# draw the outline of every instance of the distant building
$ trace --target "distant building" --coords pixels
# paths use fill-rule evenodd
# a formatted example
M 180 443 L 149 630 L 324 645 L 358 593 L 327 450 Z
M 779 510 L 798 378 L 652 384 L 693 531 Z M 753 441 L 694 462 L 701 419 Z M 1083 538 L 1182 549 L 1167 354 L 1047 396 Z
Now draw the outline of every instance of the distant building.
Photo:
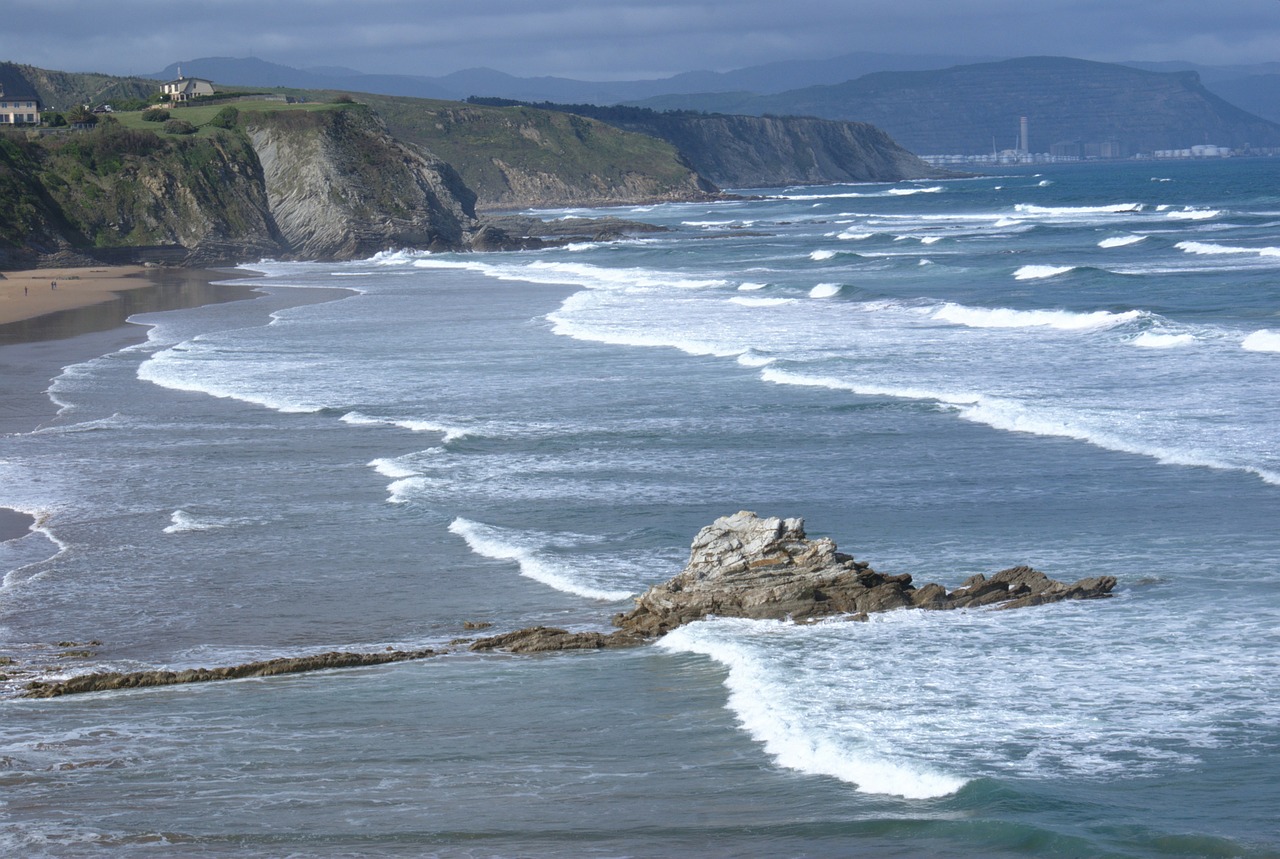
M 211 96 L 216 93 L 212 81 L 200 78 L 185 78 L 179 69 L 178 79 L 162 84 L 162 92 L 171 102 L 185 102 L 196 98 Z
M 39 98 L 34 89 L 12 64 L 0 64 L 0 126 L 27 125 L 39 125 L 41 121 L 41 108 Z

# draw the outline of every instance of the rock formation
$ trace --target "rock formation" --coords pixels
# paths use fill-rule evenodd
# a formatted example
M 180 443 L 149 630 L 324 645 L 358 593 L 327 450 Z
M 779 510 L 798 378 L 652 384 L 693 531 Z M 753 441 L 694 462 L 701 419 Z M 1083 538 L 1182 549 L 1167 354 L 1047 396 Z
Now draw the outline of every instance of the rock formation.
M 610 633 L 536 626 L 471 641 L 470 651 L 525 653 L 631 647 L 646 643 L 684 624 L 713 616 L 808 621 L 839 616 L 864 621 L 869 613 L 899 609 L 1018 608 L 1062 601 L 1108 597 L 1117 583 L 1114 577 L 1100 576 L 1065 585 L 1027 566 L 1012 567 L 987 577 L 975 574 L 950 593 L 938 583 L 915 587 L 910 575 L 885 575 L 839 551 L 831 538 L 808 539 L 801 519 L 761 518 L 751 511 L 720 518 L 700 531 L 693 542 L 689 563 L 679 575 L 637 597 L 635 608 L 612 618 L 617 630 Z M 27 684 L 25 697 L 47 698 L 67 694 L 254 677 L 412 660 L 438 655 L 434 650 L 374 653 L 327 653 L 309 657 L 277 659 L 224 668 L 89 674 L 54 682 L 35 681 Z M 467 630 L 488 627 L 484 622 L 467 622 Z
M 900 608 L 943 609 L 996 606 L 1013 608 L 1066 600 L 1106 597 L 1117 582 L 1108 576 L 1086 579 L 1069 586 L 1028 567 L 1018 566 L 989 577 L 974 575 L 952 593 L 936 583 L 915 588 L 910 575 L 884 575 L 838 550 L 830 538 L 807 539 L 801 519 L 762 518 L 748 511 L 720 518 L 700 531 L 692 544 L 690 562 L 680 574 L 664 584 L 653 586 L 636 600 L 636 608 L 613 618 L 616 627 L 648 637 L 659 636 L 681 625 L 710 616 L 811 620 L 838 615 L 858 616 Z
M 459 250 L 466 246 L 465 233 L 475 227 L 474 196 L 450 166 L 418 148 L 391 138 L 377 115 L 357 105 L 340 110 L 244 112 L 243 126 L 260 164 L 271 215 L 290 253 L 305 259 L 368 257 L 381 250 L 409 247 L 437 250 Z
M 331 652 L 311 656 L 275 659 L 212 669 L 201 668 L 178 671 L 157 670 L 126 673 L 110 672 L 82 675 L 61 681 L 33 681 L 27 685 L 24 698 L 50 698 L 70 694 L 259 677 L 341 668 L 366 666 L 421 659 L 437 655 L 437 651 L 429 650 L 389 651 L 377 653 Z
M 568 650 L 591 650 L 612 647 L 632 646 L 644 643 L 644 636 L 624 630 L 619 630 L 610 634 L 594 631 L 572 632 L 559 628 L 536 626 L 478 640 L 468 648 L 472 651 L 486 651 L 501 650 L 514 653 L 529 653 Z

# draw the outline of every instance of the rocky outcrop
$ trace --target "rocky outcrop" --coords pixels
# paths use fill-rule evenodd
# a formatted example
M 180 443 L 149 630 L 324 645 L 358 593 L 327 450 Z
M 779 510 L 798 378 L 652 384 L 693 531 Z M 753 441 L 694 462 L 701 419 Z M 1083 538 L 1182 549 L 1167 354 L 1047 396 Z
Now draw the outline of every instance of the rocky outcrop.
M 468 649 L 479 652 L 501 650 L 514 653 L 528 653 L 571 650 L 594 650 L 607 648 L 636 646 L 645 642 L 645 637 L 625 630 L 619 630 L 609 634 L 595 631 L 571 632 L 563 629 L 543 626 L 536 626 L 481 639 L 473 643 Z
M 745 511 L 719 519 L 699 532 L 693 543 L 690 560 L 684 571 L 669 581 L 652 587 L 636 599 L 636 608 L 613 618 L 616 627 L 646 637 L 658 636 L 684 624 L 710 616 L 811 620 L 840 615 L 858 618 L 870 613 L 902 608 L 939 609 L 1030 606 L 1070 599 L 1107 597 L 1117 581 L 1109 576 L 1086 579 L 1068 586 L 1026 566 L 1015 567 L 987 577 L 974 575 L 952 593 L 936 583 L 915 588 L 910 575 L 883 575 L 840 551 L 829 538 L 807 539 L 801 519 L 762 518 Z
M 283 658 L 210 669 L 201 668 L 178 671 L 158 670 L 127 673 L 109 672 L 82 675 L 61 681 L 33 681 L 26 686 L 24 698 L 49 698 L 72 694 L 271 676 L 342 668 L 367 666 L 422 659 L 437 655 L 436 651 L 427 649 L 410 651 L 388 651 L 376 653 L 331 652 L 305 657 Z
M 264 111 L 245 114 L 244 127 L 261 167 L 270 213 L 291 255 L 307 259 L 364 258 L 382 250 L 406 247 L 434 250 L 460 250 L 466 246 L 468 232 L 475 228 L 475 198 L 452 167 L 420 149 L 393 139 L 374 113 L 357 105 L 345 109 L 318 111 Z
M 1012 567 L 989 576 L 973 575 L 952 592 L 937 583 L 916 588 L 910 575 L 884 575 L 841 551 L 830 538 L 808 539 L 801 519 L 764 518 L 743 510 L 702 529 L 693 541 L 689 563 L 679 575 L 637 597 L 634 610 L 614 615 L 615 632 L 573 632 L 541 625 L 482 639 L 472 644 L 470 650 L 521 653 L 630 647 L 649 641 L 685 624 L 713 616 L 806 621 L 842 616 L 852 620 L 866 620 L 870 613 L 909 608 L 933 610 L 1030 607 L 1061 601 L 1106 598 L 1118 582 L 1111 576 L 1088 578 L 1067 585 L 1027 566 Z

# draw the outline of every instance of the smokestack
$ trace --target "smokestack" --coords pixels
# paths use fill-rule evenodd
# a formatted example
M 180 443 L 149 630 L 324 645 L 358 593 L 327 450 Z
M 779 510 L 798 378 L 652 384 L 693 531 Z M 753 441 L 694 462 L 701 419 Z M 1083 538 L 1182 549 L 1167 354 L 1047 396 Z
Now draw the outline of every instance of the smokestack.
M 1020 118 L 1020 142 L 1019 149 L 1022 154 L 1029 154 L 1028 133 L 1028 118 L 1024 116 Z

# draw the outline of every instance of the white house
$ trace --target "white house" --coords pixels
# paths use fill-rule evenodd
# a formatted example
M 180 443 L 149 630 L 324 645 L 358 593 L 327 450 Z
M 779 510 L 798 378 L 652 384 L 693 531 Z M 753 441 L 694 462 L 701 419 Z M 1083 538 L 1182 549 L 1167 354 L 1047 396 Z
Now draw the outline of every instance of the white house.
M 0 68 L 0 126 L 25 125 L 38 125 L 41 121 L 41 109 L 39 99 L 34 90 L 22 77 L 16 74 L 6 74 L 8 68 Z
M 216 93 L 212 81 L 200 78 L 185 78 L 179 69 L 179 75 L 177 79 L 162 84 L 162 92 L 173 102 L 182 102 L 205 96 L 211 96 Z

